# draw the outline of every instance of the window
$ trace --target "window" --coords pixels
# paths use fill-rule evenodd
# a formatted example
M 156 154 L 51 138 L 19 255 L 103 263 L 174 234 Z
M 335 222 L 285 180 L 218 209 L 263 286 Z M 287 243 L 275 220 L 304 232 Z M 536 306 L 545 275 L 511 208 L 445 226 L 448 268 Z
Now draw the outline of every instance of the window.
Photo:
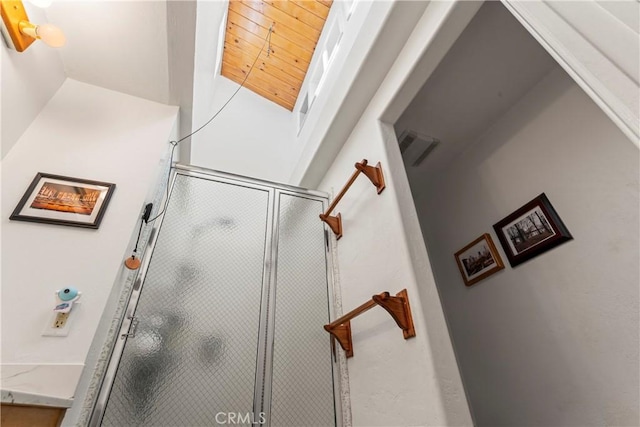
M 346 21 L 345 15 L 348 11 L 352 11 L 358 0 L 352 0 L 346 2 L 348 6 L 336 8 L 336 13 L 331 14 L 326 22 L 322 35 L 316 50 L 318 57 L 313 60 L 307 73 L 307 77 L 300 93 L 303 100 L 300 104 L 298 119 L 298 134 L 302 128 L 307 114 L 311 108 L 315 99 L 322 89 L 322 87 L 337 51 L 341 39 L 343 34 L 343 22 Z

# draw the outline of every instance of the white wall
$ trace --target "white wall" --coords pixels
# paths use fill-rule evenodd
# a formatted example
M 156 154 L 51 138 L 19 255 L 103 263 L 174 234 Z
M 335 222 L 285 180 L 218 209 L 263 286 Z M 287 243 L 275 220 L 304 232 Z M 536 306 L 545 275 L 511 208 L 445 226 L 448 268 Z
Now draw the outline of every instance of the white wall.
M 208 125 L 182 144 L 190 142 L 191 146 L 189 164 L 241 175 L 274 181 L 288 183 L 294 166 L 293 158 L 295 129 L 294 115 L 286 109 L 242 87 L 220 114 Z M 197 7 L 196 45 L 194 62 L 192 131 L 196 130 L 209 121 L 229 99 L 238 88 L 238 84 L 220 75 L 221 54 L 220 43 L 224 43 L 224 32 L 226 21 L 227 1 L 199 1 Z
M 604 111 L 636 145 L 640 145 L 640 54 L 640 30 L 637 17 L 640 13 L 640 3 L 631 1 L 613 1 L 606 7 L 602 1 L 584 0 L 572 2 L 560 1 L 542 1 L 528 2 L 504 0 L 503 3 L 574 79 L 581 87 Z
M 632 1 L 514 1 L 501 1 L 547 50 L 598 104 L 605 112 L 635 143 L 639 145 L 638 123 L 640 99 L 638 81 L 640 74 L 638 13 L 640 5 Z M 409 5 L 427 2 L 398 2 L 391 8 L 391 1 L 375 1 L 366 20 L 366 26 L 357 43 L 358 48 L 349 52 L 345 59 L 341 51 L 337 62 L 346 63 L 356 57 L 355 67 L 347 66 L 335 76 L 331 76 L 326 85 L 332 85 L 332 79 L 337 79 L 335 92 L 327 94 L 328 100 L 321 108 L 313 107 L 304 126 L 311 129 L 309 137 L 301 132 L 302 145 L 296 146 L 298 163 L 290 181 L 313 188 L 327 169 L 369 100 L 367 94 L 373 93 L 390 65 L 389 58 L 394 58 L 404 31 L 413 27 L 413 19 L 421 13 L 399 17 L 398 22 L 394 22 L 392 9 L 408 9 Z M 392 123 L 398 118 L 411 98 L 412 91 L 421 86 L 437 62 L 430 60 L 416 64 L 416 71 L 397 93 L 398 97 L 384 114 L 384 119 Z M 364 73 L 359 73 L 357 69 L 362 63 L 366 52 L 370 52 L 367 61 L 373 59 Z M 429 51 L 440 51 L 445 35 L 431 45 Z M 450 33 L 451 20 L 446 22 L 440 33 Z M 346 33 L 343 40 L 353 42 Z M 442 20 L 433 24 L 437 27 L 443 24 Z M 380 80 L 374 75 L 381 71 Z M 384 31 L 377 33 L 384 23 Z M 316 127 L 310 121 L 318 120 Z
M 179 132 L 180 138 L 187 135 L 201 126 L 212 116 L 215 100 L 214 84 L 220 73 L 219 65 L 222 59 L 222 53 L 220 43 L 224 43 L 224 31 L 226 27 L 226 14 L 228 7 L 228 1 L 224 0 L 213 1 L 201 0 L 196 2 L 197 8 L 194 41 L 195 46 L 192 60 L 193 72 L 190 80 L 192 97 L 190 105 L 181 108 L 181 128 Z M 191 164 L 191 152 L 192 138 L 186 138 L 180 145 L 180 161 L 184 164 Z M 176 51 L 181 52 L 181 45 L 176 45 Z M 169 4 L 176 3 L 175 8 L 182 2 L 169 2 Z M 188 110 L 189 118 L 185 117 Z M 184 122 L 189 119 L 188 125 Z
M 26 131 L 2 162 L 2 338 L 3 388 L 40 393 L 51 393 L 64 398 L 71 397 L 98 324 L 105 303 L 116 278 L 123 268 L 122 263 L 142 206 L 151 186 L 157 177 L 161 158 L 166 155 L 169 135 L 176 122 L 177 109 L 68 79 Z M 117 187 L 99 229 L 95 230 L 13 221 L 9 221 L 9 216 L 37 172 L 44 172 L 116 183 Z M 84 294 L 68 337 L 42 337 L 41 334 L 53 308 L 55 290 L 68 285 L 77 286 Z M 70 369 L 67 379 L 56 386 L 50 387 L 61 364 Z M 20 371 L 24 374 L 9 378 Z
M 381 195 L 376 195 L 375 189 L 365 177 L 360 177 L 335 209 L 342 214 L 344 235 L 336 245 L 343 310 L 347 311 L 361 304 L 375 294 L 386 290 L 395 293 L 404 288 L 408 290 L 417 336 L 405 341 L 400 330 L 384 310 L 374 309 L 352 321 L 354 357 L 348 360 L 351 407 L 354 425 L 451 425 L 460 426 L 473 424 L 471 418 L 437 292 L 423 243 L 418 240 L 419 226 L 393 130 L 390 125 L 381 123 L 379 119 L 407 80 L 426 47 L 435 39 L 439 24 L 454 15 L 456 23 L 450 26 L 460 33 L 479 6 L 473 3 L 464 3 L 458 8 L 453 3 L 431 2 L 402 50 L 319 186 L 321 190 L 334 192 L 340 189 L 353 171 L 354 162 L 367 158 L 371 163 L 382 162 L 387 187 Z
M 188 2 L 180 1 L 166 1 L 168 52 L 168 74 L 169 104 L 180 106 L 177 135 L 189 135 L 192 130 L 194 95 L 198 89 L 194 83 L 195 77 L 195 66 L 198 56 L 205 56 L 208 52 L 196 49 L 196 37 L 202 26 L 198 24 L 200 8 L 203 2 L 192 1 Z M 190 140 L 186 139 L 179 144 L 175 158 L 182 163 L 188 164 L 190 157 Z
M 84 82 L 166 104 L 170 101 L 168 47 L 168 1 L 147 1 L 75 0 L 73 1 L 55 1 L 46 11 L 48 18 L 65 32 L 67 43 L 60 51 L 68 77 Z
M 65 79 L 65 74 L 58 50 L 49 47 L 39 42 L 35 42 L 25 51 L 21 53 L 7 47 L 4 42 L 0 42 L 0 50 L 2 71 L 1 88 L 2 115 L 1 122 L 1 155 L 3 159 L 19 138 L 62 84 Z M 30 18 L 34 22 L 47 22 L 43 10 L 33 7 L 25 2 L 25 7 Z
M 638 425 L 638 401 L 639 243 L 638 150 L 573 81 L 558 68 L 539 83 L 486 133 L 449 165 L 437 179 L 427 180 L 412 176 L 412 187 L 438 286 L 477 425 L 611 425 Z M 512 269 L 509 265 L 503 250 L 499 249 L 507 268 L 470 288 L 465 287 L 452 254 L 487 231 L 500 246 L 491 225 L 544 191 L 575 239 Z
M 197 23 L 195 36 L 196 50 L 196 55 L 194 59 L 194 72 L 193 125 L 194 130 L 206 122 L 211 116 L 217 100 L 214 92 L 215 83 L 219 76 L 222 59 L 222 50 L 220 50 L 220 43 L 224 44 L 224 31 L 226 27 L 226 15 L 228 7 L 228 1 L 214 1 L 200 0 L 197 4 Z
M 279 182 L 288 183 L 294 164 L 291 153 L 292 149 L 295 123 L 293 114 L 286 109 L 246 89 L 242 88 L 224 110 L 204 129 L 192 137 L 191 164 L 231 173 Z M 212 103 L 206 115 L 201 112 L 193 116 L 205 122 L 213 116 L 232 95 L 240 85 L 218 74 L 214 82 Z M 194 127 L 203 125 L 194 123 Z
M 383 1 L 358 1 L 349 20 L 346 24 L 331 66 L 326 73 L 322 87 L 305 119 L 304 125 L 296 139 L 296 143 L 293 148 L 296 165 L 290 178 L 291 182 L 310 188 L 315 187 L 331 164 L 362 114 L 393 63 L 416 23 L 423 13 L 429 2 L 425 1 L 413 2 Z M 300 102 L 297 103 L 296 112 L 300 107 Z

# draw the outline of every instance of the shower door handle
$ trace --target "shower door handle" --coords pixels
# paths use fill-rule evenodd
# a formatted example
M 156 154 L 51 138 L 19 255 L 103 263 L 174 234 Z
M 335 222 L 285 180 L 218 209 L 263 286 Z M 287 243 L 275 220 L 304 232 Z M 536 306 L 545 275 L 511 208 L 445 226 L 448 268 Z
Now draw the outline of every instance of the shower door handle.
M 129 328 L 129 332 L 121 334 L 121 339 L 130 338 L 135 338 L 136 331 L 138 324 L 139 320 L 134 316 L 127 316 L 127 318 L 131 320 L 131 323 Z

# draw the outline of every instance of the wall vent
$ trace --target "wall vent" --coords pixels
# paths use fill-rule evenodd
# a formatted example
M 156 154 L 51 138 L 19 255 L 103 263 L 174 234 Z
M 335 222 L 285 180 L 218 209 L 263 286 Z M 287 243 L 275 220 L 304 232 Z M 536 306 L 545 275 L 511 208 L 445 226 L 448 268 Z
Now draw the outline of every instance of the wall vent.
M 405 165 L 410 165 L 413 167 L 418 167 L 440 142 L 437 138 L 420 134 L 412 130 L 404 130 L 399 138 L 399 146 Z

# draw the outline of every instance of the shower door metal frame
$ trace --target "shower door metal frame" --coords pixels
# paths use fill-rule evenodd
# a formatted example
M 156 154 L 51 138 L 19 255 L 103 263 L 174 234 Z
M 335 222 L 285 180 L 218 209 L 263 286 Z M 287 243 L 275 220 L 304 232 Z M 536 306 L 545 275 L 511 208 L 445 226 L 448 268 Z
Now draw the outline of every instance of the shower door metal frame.
M 270 426 L 272 373 L 273 369 L 274 328 L 275 312 L 275 299 L 277 282 L 278 220 L 276 214 L 279 210 L 280 194 L 286 194 L 322 202 L 322 212 L 328 207 L 328 197 L 326 193 L 198 167 L 176 164 L 172 166 L 170 182 L 164 202 L 168 206 L 177 175 L 182 175 L 269 192 L 268 199 L 262 290 L 254 391 L 254 421 L 259 413 L 265 413 L 267 419 L 263 426 Z M 110 357 L 90 419 L 89 426 L 94 427 L 100 426 L 125 346 L 128 339 L 127 335 L 132 325 L 135 314 L 155 247 L 157 243 L 166 211 L 157 219 L 156 226 L 152 229 L 150 242 L 142 255 L 142 265 L 135 280 L 124 311 Z M 324 224 L 325 261 L 328 302 L 328 320 L 335 318 L 333 265 L 327 228 Z M 340 371 L 337 360 L 332 356 L 329 348 L 326 356 L 331 358 L 335 424 L 342 427 L 342 411 L 339 375 Z

